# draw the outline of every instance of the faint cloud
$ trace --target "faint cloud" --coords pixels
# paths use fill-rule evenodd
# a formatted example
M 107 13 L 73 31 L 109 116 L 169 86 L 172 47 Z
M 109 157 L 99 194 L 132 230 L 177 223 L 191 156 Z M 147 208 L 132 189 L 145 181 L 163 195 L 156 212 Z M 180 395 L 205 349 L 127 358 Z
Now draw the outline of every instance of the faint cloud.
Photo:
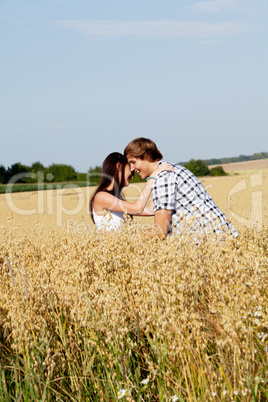
M 190 37 L 209 38 L 217 36 L 229 36 L 242 33 L 247 32 L 247 28 L 241 23 L 235 21 L 229 22 L 210 23 L 196 22 L 186 22 L 165 20 L 151 21 L 143 21 L 139 22 L 135 21 L 118 21 L 96 20 L 60 20 L 55 22 L 59 26 L 62 28 L 69 29 L 80 32 L 89 37 L 94 38 L 112 38 L 127 37 L 168 38 Z
M 57 129 L 61 129 L 62 127 L 62 125 L 56 125 L 51 128 L 55 130 Z
M 190 6 L 185 7 L 188 9 L 193 9 L 204 13 L 209 12 L 209 13 L 214 12 L 219 12 L 223 10 L 229 10 L 234 9 L 237 4 L 237 0 L 213 0 L 215 1 L 198 2 Z

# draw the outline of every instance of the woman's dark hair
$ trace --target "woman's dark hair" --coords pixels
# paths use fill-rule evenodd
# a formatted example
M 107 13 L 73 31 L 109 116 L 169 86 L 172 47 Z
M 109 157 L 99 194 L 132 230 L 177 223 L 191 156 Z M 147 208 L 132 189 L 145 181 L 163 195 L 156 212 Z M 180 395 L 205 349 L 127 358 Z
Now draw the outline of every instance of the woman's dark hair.
M 98 186 L 91 199 L 89 208 L 92 219 L 94 223 L 93 212 L 93 207 L 94 199 L 97 193 L 101 191 L 107 191 L 106 189 L 111 183 L 114 178 L 114 184 L 113 189 L 108 192 L 120 199 L 121 197 L 121 191 L 124 186 L 125 180 L 125 176 L 124 174 L 125 170 L 125 166 L 129 163 L 126 157 L 120 153 L 114 152 L 107 156 L 102 165 L 101 180 Z M 121 164 L 122 169 L 122 173 L 120 183 L 119 180 L 119 172 L 116 166 L 118 162 Z

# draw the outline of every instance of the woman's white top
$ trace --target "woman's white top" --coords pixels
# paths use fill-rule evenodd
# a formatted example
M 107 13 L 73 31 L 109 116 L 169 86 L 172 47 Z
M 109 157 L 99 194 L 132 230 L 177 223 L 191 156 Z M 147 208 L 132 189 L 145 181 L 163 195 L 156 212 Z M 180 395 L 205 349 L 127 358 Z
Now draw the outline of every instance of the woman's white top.
M 94 221 L 99 231 L 100 230 L 108 230 L 106 231 L 116 230 L 125 222 L 124 215 L 124 213 L 122 212 L 106 211 L 108 212 L 104 215 L 100 215 L 102 216 L 96 214 L 93 206 L 93 215 Z

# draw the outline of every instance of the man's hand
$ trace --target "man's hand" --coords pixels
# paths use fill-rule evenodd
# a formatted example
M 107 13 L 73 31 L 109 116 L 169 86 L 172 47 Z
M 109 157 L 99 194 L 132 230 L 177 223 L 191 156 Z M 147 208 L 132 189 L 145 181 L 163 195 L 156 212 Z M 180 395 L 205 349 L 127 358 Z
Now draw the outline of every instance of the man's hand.
M 167 235 L 170 223 L 171 217 L 171 210 L 160 209 L 155 212 L 154 219 L 154 228 L 149 230 L 148 233 L 149 236 L 152 237 L 154 232 L 157 232 L 159 238 L 164 239 Z

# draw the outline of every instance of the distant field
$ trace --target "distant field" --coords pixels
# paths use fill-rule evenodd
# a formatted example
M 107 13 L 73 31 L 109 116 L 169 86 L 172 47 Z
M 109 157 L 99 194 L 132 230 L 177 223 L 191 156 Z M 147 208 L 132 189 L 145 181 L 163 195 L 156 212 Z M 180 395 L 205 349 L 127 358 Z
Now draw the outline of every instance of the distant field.
M 218 165 L 210 165 L 209 168 L 212 168 L 218 166 L 222 166 L 224 170 L 225 171 L 229 173 L 230 172 L 237 172 L 253 170 L 268 169 L 268 159 L 260 159 L 262 160 L 248 161 L 242 162 L 230 163 Z
M 95 188 L 93 187 L 87 187 L 83 188 L 69 188 L 58 190 L 36 191 L 22 193 L 6 194 L 0 194 L 0 222 L 1 226 L 8 227 L 7 219 L 12 215 L 18 227 L 16 230 L 24 232 L 34 227 L 37 221 L 47 230 L 53 229 L 60 230 L 87 230 L 93 227 L 88 208 L 90 198 Z M 260 170 L 261 162 L 268 164 L 268 160 L 264 161 L 244 162 L 229 165 L 236 166 L 235 171 L 239 172 L 239 175 L 233 175 L 218 177 L 207 177 L 201 178 L 201 181 L 218 206 L 233 222 L 237 226 L 241 225 L 246 226 L 255 219 L 262 219 L 263 223 L 268 217 L 268 170 Z M 126 199 L 133 202 L 139 193 L 143 183 L 133 183 L 125 191 Z M 143 224 L 150 225 L 153 221 L 152 217 L 138 217 L 134 219 Z M 253 168 L 246 175 L 243 171 L 238 171 L 237 165 L 244 169 L 245 164 Z M 229 167 L 224 165 L 224 169 Z

